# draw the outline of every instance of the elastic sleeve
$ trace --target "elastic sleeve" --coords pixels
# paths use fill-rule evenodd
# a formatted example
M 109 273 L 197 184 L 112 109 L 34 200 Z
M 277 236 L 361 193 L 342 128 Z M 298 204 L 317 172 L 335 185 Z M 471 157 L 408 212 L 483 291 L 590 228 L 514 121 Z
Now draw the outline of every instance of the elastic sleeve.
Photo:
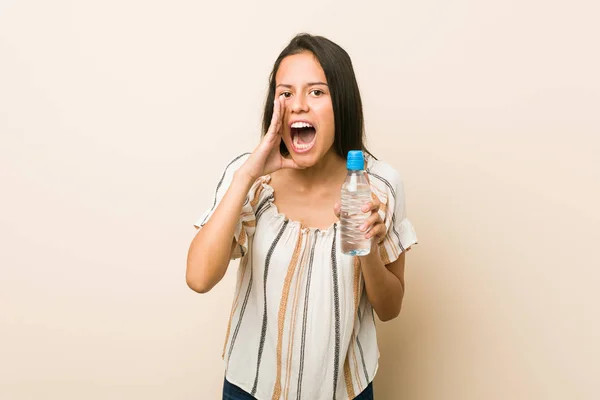
M 379 212 L 387 229 L 387 233 L 384 239 L 379 245 L 379 250 L 381 258 L 386 265 L 397 260 L 402 253 L 418 242 L 417 236 L 413 225 L 407 217 L 406 211 L 404 185 L 400 175 L 395 171 L 388 171 L 386 178 L 375 173 L 370 173 L 369 177 L 372 184 L 373 193 L 379 198 L 381 205 Z

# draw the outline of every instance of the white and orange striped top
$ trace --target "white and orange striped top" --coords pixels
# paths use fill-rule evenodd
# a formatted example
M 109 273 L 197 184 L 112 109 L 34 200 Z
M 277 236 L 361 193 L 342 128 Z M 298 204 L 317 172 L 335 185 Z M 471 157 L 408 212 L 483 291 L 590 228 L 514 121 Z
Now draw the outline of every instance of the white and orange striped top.
M 275 192 L 269 184 L 270 176 L 264 176 L 256 181 L 249 191 L 235 231 L 236 247 L 232 258 L 241 258 L 237 274 L 237 283 L 223 351 L 227 380 L 250 393 L 259 400 L 283 399 L 308 400 L 352 399 L 368 386 L 376 374 L 379 356 L 374 314 L 365 292 L 358 258 L 341 254 L 338 222 L 323 230 L 307 228 L 279 213 L 274 203 Z M 403 251 L 418 241 L 412 225 L 406 217 L 403 184 L 399 174 L 387 164 L 366 155 L 366 167 L 373 194 L 382 202 L 380 213 L 388 229 L 388 235 L 379 247 L 380 255 L 386 264 L 396 260 Z M 232 180 L 234 171 L 244 163 L 250 154 L 243 154 L 232 161 L 226 168 L 218 184 L 213 205 L 196 221 L 195 226 L 200 228 L 209 220 Z

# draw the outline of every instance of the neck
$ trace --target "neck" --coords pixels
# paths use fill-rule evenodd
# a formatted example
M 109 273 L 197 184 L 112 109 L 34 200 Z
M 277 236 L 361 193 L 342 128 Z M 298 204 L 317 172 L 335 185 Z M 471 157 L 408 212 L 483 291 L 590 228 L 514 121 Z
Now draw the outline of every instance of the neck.
M 288 170 L 288 172 L 301 188 L 310 188 L 315 186 L 326 185 L 341 183 L 346 173 L 346 161 L 335 152 L 332 148 L 325 156 L 314 165 L 306 169 Z

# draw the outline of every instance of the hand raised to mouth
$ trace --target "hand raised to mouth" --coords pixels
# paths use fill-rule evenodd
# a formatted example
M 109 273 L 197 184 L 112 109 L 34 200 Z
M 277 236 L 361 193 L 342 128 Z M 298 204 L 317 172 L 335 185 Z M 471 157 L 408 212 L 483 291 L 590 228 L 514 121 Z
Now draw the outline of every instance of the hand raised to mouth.
M 287 168 L 302 169 L 292 159 L 288 159 L 283 157 L 280 152 L 280 146 L 282 139 L 281 133 L 282 123 L 282 116 L 284 113 L 285 105 L 283 100 L 276 98 L 274 101 L 273 114 L 269 128 L 267 132 L 260 143 L 240 169 L 240 171 L 247 174 L 253 179 L 257 179 L 261 176 L 269 174 L 283 168 Z

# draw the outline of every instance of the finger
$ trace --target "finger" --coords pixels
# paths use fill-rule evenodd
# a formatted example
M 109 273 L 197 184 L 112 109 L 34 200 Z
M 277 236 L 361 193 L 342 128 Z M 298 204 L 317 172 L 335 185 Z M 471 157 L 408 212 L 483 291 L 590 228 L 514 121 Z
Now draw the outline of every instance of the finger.
M 281 114 L 280 110 L 281 110 L 279 99 L 275 99 L 273 105 L 273 113 L 270 126 L 265 136 L 265 138 L 269 146 L 274 146 L 278 144 L 279 133 L 280 125 L 279 121 L 281 120 L 280 116 Z
M 372 202 L 373 206 L 372 210 L 377 211 L 379 211 L 379 209 L 381 205 L 381 203 L 376 195 L 372 194 Z
M 379 200 L 375 199 L 373 199 L 373 200 L 369 202 L 362 206 L 361 210 L 364 212 L 370 212 L 368 211 L 375 212 L 379 211 L 380 205 L 380 204 Z
M 367 212 L 371 211 L 371 212 L 375 211 L 375 212 L 379 211 L 379 207 L 381 207 L 381 203 L 377 197 L 373 195 L 373 199 L 364 205 L 363 205 L 361 209 L 363 212 Z
M 285 110 L 285 103 L 281 97 L 278 101 L 279 108 L 277 124 L 276 125 L 276 132 L 277 134 L 281 134 L 281 130 L 283 122 Z
M 274 134 L 278 134 L 280 129 L 281 123 L 282 106 L 281 102 L 279 98 L 277 98 L 276 101 L 276 111 L 277 109 L 276 119 L 274 123 Z
M 376 224 L 382 222 L 380 217 L 378 213 L 374 212 L 364 221 L 364 223 L 358 228 L 362 231 L 365 232 L 367 231 Z
M 368 239 L 373 238 L 377 239 L 378 243 L 382 241 L 385 236 L 387 232 L 385 225 L 383 223 L 379 223 L 375 225 L 365 234 L 365 238 Z
M 337 218 L 340 218 L 341 212 L 341 206 L 339 202 L 336 202 L 334 205 L 334 212 Z
M 268 130 L 267 135 L 271 134 L 271 135 L 277 132 L 277 126 L 279 121 L 280 109 L 280 104 L 278 99 L 274 100 L 273 108 L 273 112 L 271 122 Z

